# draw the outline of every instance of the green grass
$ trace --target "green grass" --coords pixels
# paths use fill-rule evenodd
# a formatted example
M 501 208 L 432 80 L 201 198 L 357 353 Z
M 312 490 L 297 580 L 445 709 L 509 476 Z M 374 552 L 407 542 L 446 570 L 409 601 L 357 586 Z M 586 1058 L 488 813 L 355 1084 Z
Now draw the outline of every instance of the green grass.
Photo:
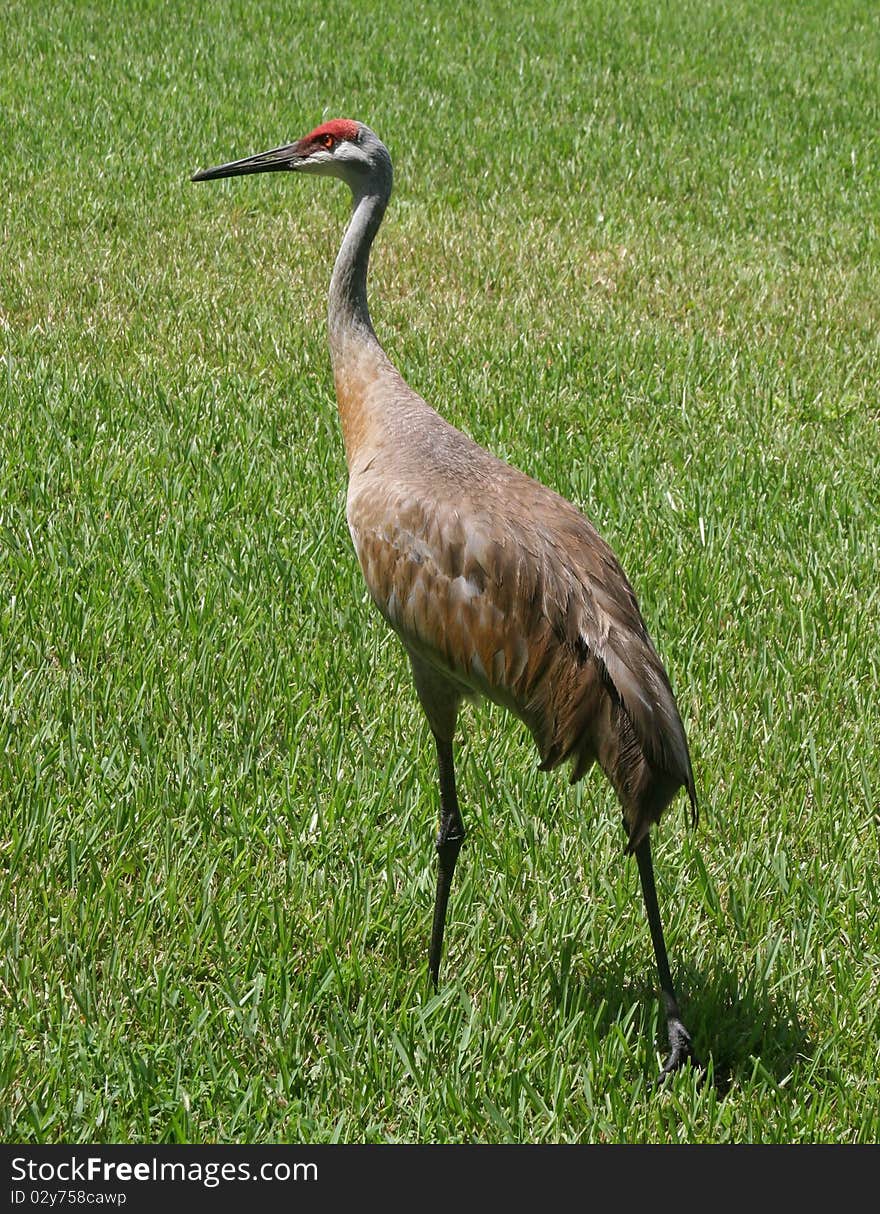
M 0 1084 L 0 1133 L 5 1141 L 876 1141 L 880 1135 L 880 918 L 878 914 L 878 528 L 880 333 L 880 18 L 872 3 L 596 3 L 550 0 L 454 6 L 337 5 L 11 2 L 0 28 L 0 410 Z M 409 381 L 457 425 L 584 507 L 619 553 L 671 674 L 691 741 L 704 819 L 692 835 L 677 805 L 656 836 L 655 859 L 674 972 L 708 1080 L 683 1072 L 660 1094 L 651 1090 L 661 1050 L 653 959 L 634 864 L 625 861 L 614 798 L 597 772 L 572 790 L 561 773 L 542 777 L 522 726 L 496 709 L 465 710 L 459 783 L 470 836 L 456 875 L 441 992 L 431 995 L 425 973 L 433 884 L 434 756 L 398 647 L 368 604 L 344 523 L 345 470 L 323 331 L 327 282 L 348 206 L 342 186 L 276 176 L 192 187 L 192 170 L 285 141 L 334 114 L 361 117 L 381 133 L 396 160 L 396 192 L 372 260 L 373 316 L 381 338 Z

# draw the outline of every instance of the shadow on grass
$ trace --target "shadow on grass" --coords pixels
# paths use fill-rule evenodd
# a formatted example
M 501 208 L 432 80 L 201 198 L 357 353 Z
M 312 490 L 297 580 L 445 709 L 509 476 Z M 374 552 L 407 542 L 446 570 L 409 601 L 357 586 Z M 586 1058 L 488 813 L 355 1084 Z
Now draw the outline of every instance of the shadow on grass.
M 757 1059 L 763 1072 L 777 1084 L 788 1076 L 799 1058 L 810 1057 L 813 1047 L 792 1003 L 775 998 L 765 981 L 756 978 L 742 979 L 729 972 L 706 972 L 682 966 L 674 976 L 684 1022 L 692 1035 L 696 1056 L 704 1065 L 712 1060 L 714 1087 L 723 1096 L 736 1081 L 748 1082 L 754 1075 Z M 564 955 L 561 968 L 550 975 L 551 998 L 567 1016 L 581 1010 L 593 1022 L 600 1037 L 625 1018 L 637 1003 L 637 1029 L 647 1037 L 656 1026 L 658 1050 L 665 1056 L 667 1049 L 665 1024 L 659 1008 L 658 987 L 647 988 L 623 955 L 592 966 L 585 976 L 570 972 Z

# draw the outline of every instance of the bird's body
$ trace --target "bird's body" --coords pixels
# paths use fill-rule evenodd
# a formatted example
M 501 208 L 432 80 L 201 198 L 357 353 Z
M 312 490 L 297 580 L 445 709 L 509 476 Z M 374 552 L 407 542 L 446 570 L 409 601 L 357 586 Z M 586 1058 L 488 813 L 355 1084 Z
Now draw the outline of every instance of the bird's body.
M 371 597 L 412 658 L 449 687 L 439 698 L 445 709 L 451 698 L 481 694 L 511 710 L 529 727 L 546 770 L 571 759 L 573 780 L 583 776 L 596 758 L 619 794 L 632 847 L 636 847 L 680 786 L 694 787 L 684 734 L 666 675 L 645 628 L 633 592 L 616 559 L 590 522 L 565 499 L 483 450 L 402 385 L 392 371 L 388 384 L 377 381 L 373 394 L 383 413 L 372 428 L 372 444 L 351 463 L 346 517 Z M 428 693 L 421 696 L 435 732 L 451 736 Z
M 378 342 L 368 313 L 366 283 L 369 251 L 391 193 L 391 165 L 386 148 L 365 125 L 338 119 L 320 127 L 295 144 L 198 174 L 199 178 L 289 168 L 343 177 L 353 189 L 354 209 L 331 279 L 329 314 L 330 349 L 349 474 L 346 519 L 371 597 L 409 655 L 416 689 L 437 743 L 441 790 L 440 862 L 431 955 L 431 974 L 437 979 L 449 888 L 464 832 L 455 791 L 452 744 L 461 699 L 484 696 L 511 710 L 531 730 L 545 770 L 570 759 L 576 781 L 597 761 L 615 788 L 623 810 L 629 850 L 637 855 L 667 1010 L 672 1048 L 666 1072 L 690 1055 L 690 1039 L 680 1020 L 668 971 L 653 884 L 648 833 L 681 786 L 686 788 L 696 817 L 696 798 L 687 742 L 668 678 L 649 636 L 632 589 L 615 556 L 588 519 L 566 499 L 489 453 L 443 418 L 409 387 Z

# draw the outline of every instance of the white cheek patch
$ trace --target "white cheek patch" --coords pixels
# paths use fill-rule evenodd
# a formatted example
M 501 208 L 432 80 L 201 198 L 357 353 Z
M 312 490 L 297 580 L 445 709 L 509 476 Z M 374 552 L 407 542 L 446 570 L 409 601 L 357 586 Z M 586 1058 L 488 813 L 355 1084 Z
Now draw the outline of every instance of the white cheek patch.
M 343 140 L 336 145 L 335 154 L 334 158 L 338 161 L 363 161 L 365 157 L 357 145 L 348 140 Z
M 333 172 L 334 158 L 330 152 L 321 148 L 320 150 L 313 152 L 300 165 L 301 171 L 315 173 L 313 174 L 325 175 Z

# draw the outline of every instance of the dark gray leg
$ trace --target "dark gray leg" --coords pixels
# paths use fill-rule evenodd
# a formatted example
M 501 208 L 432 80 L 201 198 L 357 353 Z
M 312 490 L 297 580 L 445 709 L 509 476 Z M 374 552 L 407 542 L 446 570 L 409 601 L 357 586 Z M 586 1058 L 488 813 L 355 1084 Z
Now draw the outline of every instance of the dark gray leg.
M 669 1074 L 683 1066 L 686 1061 L 694 1058 L 690 1035 L 682 1022 L 670 972 L 658 904 L 651 856 L 650 837 L 646 836 L 635 850 L 645 905 L 660 979 L 661 995 L 667 1022 L 670 1052 L 661 1071 L 659 1082 L 663 1082 Z
M 438 865 L 436 895 L 430 949 L 429 968 L 433 986 L 437 988 L 444 933 L 445 921 L 450 889 L 458 855 L 465 834 L 457 799 L 452 744 L 443 740 L 435 733 L 439 771 L 441 804 L 440 827 L 436 842 Z

